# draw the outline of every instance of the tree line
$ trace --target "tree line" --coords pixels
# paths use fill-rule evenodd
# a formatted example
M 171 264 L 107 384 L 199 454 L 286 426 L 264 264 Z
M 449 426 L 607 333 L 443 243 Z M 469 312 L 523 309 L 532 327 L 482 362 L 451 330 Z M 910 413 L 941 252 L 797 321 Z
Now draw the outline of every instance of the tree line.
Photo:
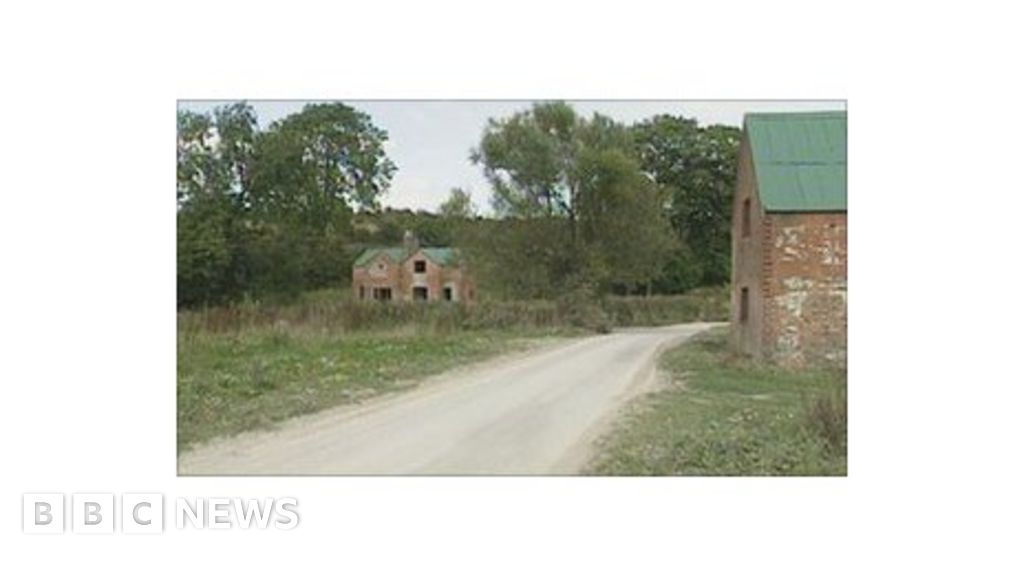
M 241 299 L 289 299 L 308 289 L 348 285 L 353 258 L 366 246 L 398 244 L 405 229 L 414 231 L 425 245 L 455 245 L 463 249 L 483 291 L 497 298 L 550 298 L 574 289 L 594 293 L 680 293 L 697 286 L 726 283 L 729 276 L 729 219 L 740 130 L 730 126 L 699 126 L 694 119 L 661 115 L 628 126 L 598 114 L 583 118 L 568 103 L 542 102 L 509 117 L 490 120 L 470 157 L 491 183 L 493 216 L 479 216 L 467 192 L 455 188 L 436 212 L 381 209 L 381 201 L 397 168 L 383 149 L 388 136 L 368 115 L 342 103 L 311 104 L 261 130 L 252 106 L 242 102 L 219 107 L 209 114 L 179 110 L 177 156 L 178 306 L 216 305 Z

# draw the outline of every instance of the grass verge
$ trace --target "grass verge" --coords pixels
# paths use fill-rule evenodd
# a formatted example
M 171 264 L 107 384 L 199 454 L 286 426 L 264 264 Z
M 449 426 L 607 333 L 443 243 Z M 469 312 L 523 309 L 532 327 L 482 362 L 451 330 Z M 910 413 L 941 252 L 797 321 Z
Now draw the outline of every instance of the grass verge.
M 727 344 L 728 328 L 711 330 L 664 354 L 660 367 L 671 376 L 672 384 L 639 400 L 617 427 L 600 442 L 600 452 L 587 471 L 593 475 L 846 475 L 846 370 L 830 369 L 785 370 L 730 355 Z
M 284 419 L 411 386 L 415 380 L 494 355 L 524 349 L 537 339 L 568 334 L 565 330 L 539 329 L 458 331 L 445 333 L 412 329 L 349 333 L 277 326 L 254 328 L 228 332 L 182 331 L 178 334 L 177 437 L 179 454 L 193 444 L 216 437 L 269 426 Z

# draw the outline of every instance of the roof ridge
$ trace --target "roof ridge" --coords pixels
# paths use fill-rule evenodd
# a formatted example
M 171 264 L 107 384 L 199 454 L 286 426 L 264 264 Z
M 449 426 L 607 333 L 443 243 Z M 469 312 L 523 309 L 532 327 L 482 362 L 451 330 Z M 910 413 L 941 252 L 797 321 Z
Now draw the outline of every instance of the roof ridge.
M 847 111 L 843 110 L 822 110 L 820 111 L 791 111 L 769 112 L 749 112 L 744 114 L 744 120 L 754 118 L 761 120 L 786 119 L 797 117 L 817 118 L 826 117 L 841 118 L 847 116 Z
M 369 263 L 372 259 L 381 254 L 396 259 L 401 263 L 406 261 L 419 251 L 423 251 L 432 257 L 439 264 L 443 266 L 447 265 L 447 262 L 437 261 L 438 256 L 443 260 L 449 259 L 445 256 L 455 256 L 457 252 L 457 248 L 450 246 L 420 246 L 415 250 L 411 250 L 405 246 L 392 246 L 373 246 L 364 248 L 353 262 L 353 266 L 358 267 Z M 431 251 L 447 251 L 449 254 L 431 254 Z

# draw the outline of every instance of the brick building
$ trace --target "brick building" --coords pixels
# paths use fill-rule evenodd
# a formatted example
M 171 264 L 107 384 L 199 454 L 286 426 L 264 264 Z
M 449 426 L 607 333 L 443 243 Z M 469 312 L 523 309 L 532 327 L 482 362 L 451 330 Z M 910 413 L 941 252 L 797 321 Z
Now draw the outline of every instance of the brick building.
M 400 301 L 472 301 L 475 297 L 475 288 L 457 251 L 447 247 L 420 247 L 413 234 L 406 232 L 403 246 L 390 248 L 371 248 L 364 251 L 356 260 L 353 266 L 353 295 L 359 300 Z
M 732 344 L 738 351 L 786 365 L 799 366 L 811 363 L 846 363 L 847 304 L 847 227 L 846 112 L 816 112 L 808 113 L 750 114 L 745 117 L 733 210 L 732 323 Z

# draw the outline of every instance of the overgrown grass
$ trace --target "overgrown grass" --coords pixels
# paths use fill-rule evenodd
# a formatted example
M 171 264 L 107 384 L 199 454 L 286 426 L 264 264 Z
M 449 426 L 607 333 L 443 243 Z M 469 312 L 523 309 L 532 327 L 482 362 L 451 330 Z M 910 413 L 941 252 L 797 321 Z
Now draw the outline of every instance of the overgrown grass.
M 651 326 L 703 321 L 729 321 L 729 293 L 726 287 L 699 288 L 683 295 L 651 296 L 608 297 L 602 301 L 602 307 L 608 315 L 610 322 L 613 326 Z
M 322 290 L 304 295 L 297 303 L 276 305 L 247 302 L 227 306 L 179 312 L 178 318 L 179 332 L 197 331 L 224 332 L 281 325 L 344 331 L 384 330 L 410 326 L 444 332 L 460 330 L 526 328 L 580 327 L 660 325 L 699 321 L 723 321 L 728 319 L 728 290 L 724 287 L 695 290 L 684 295 L 641 297 L 608 297 L 594 300 L 568 297 L 556 301 L 538 300 L 495 301 L 487 300 L 471 303 L 382 303 L 353 301 L 344 290 Z
M 602 452 L 589 468 L 591 474 L 626 475 L 846 475 L 846 370 L 827 369 L 789 370 L 764 365 L 729 354 L 726 329 L 714 329 L 663 355 L 661 367 L 674 377 L 671 386 L 641 399 L 613 432 L 601 441 Z
M 603 329 L 609 325 L 654 325 L 722 318 L 728 301 L 724 288 L 680 296 L 645 298 L 637 297 L 581 302 L 569 300 L 456 303 L 382 303 L 353 301 L 345 290 L 325 290 L 307 294 L 295 303 L 280 305 L 247 302 L 229 306 L 178 312 L 178 450 L 211 438 L 266 427 L 284 419 L 398 389 L 414 380 L 466 363 L 527 346 L 531 339 Z
M 493 355 L 525 348 L 533 339 L 565 333 L 552 330 L 478 331 L 443 334 L 427 330 L 403 330 L 356 333 L 279 326 L 247 329 L 228 333 L 178 332 L 178 451 L 196 442 L 257 428 L 263 428 L 283 419 L 362 399 L 408 386 L 414 380 Z

